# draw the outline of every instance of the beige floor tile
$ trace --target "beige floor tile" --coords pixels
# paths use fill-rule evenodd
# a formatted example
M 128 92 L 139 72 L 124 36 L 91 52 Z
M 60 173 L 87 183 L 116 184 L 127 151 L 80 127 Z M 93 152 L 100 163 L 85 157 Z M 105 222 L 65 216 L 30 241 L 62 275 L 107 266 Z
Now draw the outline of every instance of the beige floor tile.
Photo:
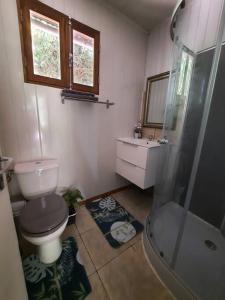
M 155 276 L 154 272 L 151 268 L 151 267 L 147 261 L 145 257 L 144 251 L 143 248 L 143 244 L 142 239 L 138 241 L 133 245 L 133 248 L 136 253 L 137 253 L 138 257 L 140 260 L 142 265 L 148 268 L 152 273 L 153 277 L 157 280 L 159 284 L 161 284 L 162 290 L 161 294 L 160 294 L 162 298 L 159 299 L 166 300 L 170 300 L 175 299 L 174 297 L 167 288 L 163 286 L 156 276 Z
M 147 208 L 146 205 L 142 205 L 140 206 L 139 206 L 135 208 L 131 207 L 127 208 L 127 211 L 132 215 L 140 222 L 144 225 L 145 223 L 145 221 L 150 212 L 150 208 Z
M 96 227 L 88 231 L 81 235 L 85 245 L 97 270 L 101 268 L 103 266 L 121 253 L 126 249 L 131 246 L 130 242 L 128 242 L 120 247 L 119 248 L 115 248 L 111 247 L 98 227 L 96 225 Z
M 149 193 L 135 187 L 132 187 L 128 189 L 114 194 L 112 195 L 122 206 L 128 210 L 130 209 L 128 208 L 137 208 L 141 206 L 145 207 L 149 209 L 150 209 L 152 202 L 152 197 Z
M 141 232 L 137 234 L 134 238 L 129 241 L 128 242 L 130 246 L 131 244 L 131 246 L 135 244 L 136 243 L 141 240 L 142 236 L 142 232 Z
M 105 290 L 97 273 L 94 274 L 89 277 L 89 280 L 92 288 L 92 292 L 87 296 L 86 300 L 107 300 L 110 298 L 107 295 Z
M 63 240 L 71 236 L 75 238 L 76 241 L 76 238 L 80 238 L 80 235 L 75 225 L 72 224 L 72 225 L 67 226 L 64 231 L 62 235 L 61 234 L 61 239 Z
M 144 300 L 154 299 L 155 300 L 166 300 L 173 299 L 154 274 L 152 270 L 142 256 L 141 260 L 140 257 L 139 252 L 132 247 L 130 247 L 119 256 L 114 259 L 98 271 L 99 275 L 106 290 L 109 295 L 110 299 L 117 300 L 125 300 L 123 299 L 135 300 L 139 299 Z
M 80 237 L 77 241 L 79 251 L 81 260 L 82 261 L 87 274 L 89 276 L 96 272 L 96 271 L 95 267 L 87 250 L 81 238 Z
M 129 204 L 132 202 L 127 201 L 129 200 L 124 198 L 126 197 L 122 197 L 122 198 L 118 200 L 123 207 L 132 215 L 140 222 L 143 224 L 144 224 L 147 216 L 150 212 L 151 208 L 151 200 L 150 198 L 149 203 L 145 202 L 142 203 L 135 206 L 133 202 L 133 204 Z M 117 200 L 117 198 L 115 199 Z M 125 201 L 127 202 L 124 202 Z
M 76 217 L 76 225 L 79 232 L 81 234 L 87 231 L 96 226 L 96 224 L 95 222 L 89 213 L 85 206 L 82 206 L 79 210 Z
M 142 240 L 141 238 L 140 240 L 138 240 L 134 245 L 133 243 L 133 248 L 136 253 L 138 254 L 139 258 L 143 260 L 144 261 L 146 261 L 143 249 Z
M 76 220 L 76 224 L 78 229 L 75 235 L 76 228 L 75 226 L 68 229 L 64 235 L 74 233 L 78 244 L 79 251 L 88 275 L 92 288 L 92 293 L 86 298 L 89 300 L 102 300 L 107 299 L 116 300 L 125 299 L 134 300 L 138 299 L 168 300 L 174 299 L 167 290 L 156 277 L 145 258 L 144 253 L 142 248 L 141 233 L 133 239 L 119 248 L 115 249 L 111 247 L 85 207 L 81 207 Z M 143 222 L 150 210 L 152 200 L 150 195 L 135 188 L 127 190 L 113 195 L 134 217 Z M 99 273 L 94 273 L 96 268 Z

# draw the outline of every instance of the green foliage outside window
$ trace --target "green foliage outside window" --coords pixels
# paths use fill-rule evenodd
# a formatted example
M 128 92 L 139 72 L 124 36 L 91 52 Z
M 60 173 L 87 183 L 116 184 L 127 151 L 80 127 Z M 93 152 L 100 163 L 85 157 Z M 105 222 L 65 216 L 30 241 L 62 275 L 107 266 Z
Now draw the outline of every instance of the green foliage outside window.
M 32 44 L 33 56 L 34 72 L 35 74 L 52 78 L 60 79 L 60 54 L 59 37 L 46 31 L 42 30 L 38 28 L 32 28 Z
M 74 79 L 74 83 L 82 84 L 84 85 L 93 86 L 93 67 L 94 69 L 93 62 L 93 50 L 87 47 L 84 47 L 75 43 L 73 45 L 73 55 L 74 63 L 73 61 Z
M 38 75 L 54 78 L 60 79 L 60 54 L 59 37 L 56 35 L 44 30 L 42 30 L 36 27 L 32 27 L 32 45 L 33 55 L 34 73 Z M 94 71 L 93 56 L 93 50 L 87 47 L 74 43 L 73 46 L 73 61 L 74 83 L 82 84 L 84 85 L 93 86 L 93 75 Z

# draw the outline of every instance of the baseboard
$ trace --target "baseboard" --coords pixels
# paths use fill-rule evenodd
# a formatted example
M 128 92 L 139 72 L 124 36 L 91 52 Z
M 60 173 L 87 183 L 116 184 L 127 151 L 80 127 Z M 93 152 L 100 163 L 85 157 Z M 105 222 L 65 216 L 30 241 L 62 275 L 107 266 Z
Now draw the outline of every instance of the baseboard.
M 133 185 L 131 184 L 124 186 L 110 191 L 94 196 L 90 198 L 85 199 L 81 201 L 80 200 L 80 205 L 85 205 L 85 204 L 93 201 L 99 198 L 103 198 L 111 195 L 115 193 L 117 193 L 125 190 L 131 187 Z

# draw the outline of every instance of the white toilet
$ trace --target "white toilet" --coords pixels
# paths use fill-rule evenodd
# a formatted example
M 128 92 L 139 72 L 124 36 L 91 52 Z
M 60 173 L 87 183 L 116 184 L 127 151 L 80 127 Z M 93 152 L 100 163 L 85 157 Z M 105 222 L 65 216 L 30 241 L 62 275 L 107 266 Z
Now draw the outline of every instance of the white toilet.
M 27 201 L 28 201 L 20 216 L 20 226 L 21 232 L 24 238 L 31 243 L 38 246 L 39 255 L 40 261 L 46 264 L 50 264 L 57 260 L 61 253 L 62 249 L 60 237 L 66 226 L 68 219 L 68 208 L 63 198 L 55 194 L 54 192 L 57 186 L 58 176 L 58 170 L 59 166 L 56 160 L 51 159 L 47 160 L 30 161 L 16 164 L 14 170 L 17 177 L 22 194 Z

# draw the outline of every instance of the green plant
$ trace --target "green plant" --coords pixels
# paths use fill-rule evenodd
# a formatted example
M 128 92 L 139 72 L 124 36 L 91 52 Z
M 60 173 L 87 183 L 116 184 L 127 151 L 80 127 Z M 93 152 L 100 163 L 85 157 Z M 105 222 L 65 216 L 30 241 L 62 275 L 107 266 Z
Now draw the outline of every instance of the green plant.
M 62 191 L 62 195 L 66 202 L 68 206 L 68 207 L 73 206 L 74 206 L 75 209 L 79 208 L 79 200 L 82 200 L 83 198 L 83 197 L 80 191 L 76 188 L 67 188 Z

